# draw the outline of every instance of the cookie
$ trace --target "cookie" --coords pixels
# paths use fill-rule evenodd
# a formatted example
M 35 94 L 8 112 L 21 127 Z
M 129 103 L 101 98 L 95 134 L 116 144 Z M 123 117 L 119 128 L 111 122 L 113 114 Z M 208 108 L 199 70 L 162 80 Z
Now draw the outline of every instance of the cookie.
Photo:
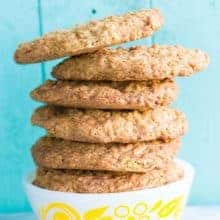
M 184 171 L 175 164 L 173 162 L 161 169 L 154 169 L 146 173 L 125 173 L 102 171 L 93 171 L 71 170 L 59 170 L 43 168 L 38 168 L 36 178 L 33 183 L 34 184 L 40 187 L 45 188 L 50 190 L 66 192 L 89 193 L 108 193 L 130 191 L 137 190 L 145 188 L 151 188 L 161 186 L 169 183 L 174 182 L 180 179 L 184 176 Z
M 83 110 L 66 108 L 54 106 L 45 106 L 37 109 L 32 116 L 32 124 L 45 128 L 50 136 L 81 142 L 98 143 L 108 143 L 112 142 L 125 143 L 133 143 L 143 141 L 148 141 L 158 139 L 173 139 L 182 135 L 186 132 L 187 124 L 186 119 L 184 114 L 176 110 L 166 107 L 159 107 L 155 109 L 141 112 L 137 111 L 122 111 L 100 110 Z
M 74 81 L 56 81 L 48 80 L 42 85 L 31 92 L 31 97 L 35 100 L 50 104 L 69 107 L 80 108 L 105 109 L 135 109 L 142 110 L 152 108 L 159 106 L 164 106 L 168 105 L 173 101 L 174 101 L 177 95 L 177 86 L 175 82 L 167 79 L 167 80 L 160 81 L 154 80 L 155 81 L 117 82 L 104 82 Z
M 91 54 L 87 54 L 67 59 L 62 62 L 55 67 L 52 72 L 53 76 L 58 79 L 67 80 L 108 80 L 115 81 L 138 80 L 145 80 L 171 78 L 178 76 L 188 76 L 196 72 L 204 70 L 207 66 L 209 62 L 208 56 L 200 50 L 196 49 L 187 49 L 180 46 L 166 46 L 154 45 L 150 47 L 139 46 L 127 49 L 122 48 L 112 49 L 103 49 Z
M 105 144 L 96 144 L 76 142 L 50 137 L 43 137 L 37 141 L 37 142 L 32 148 L 32 155 L 37 165 L 43 167 L 57 169 L 68 169 L 91 170 L 121 171 L 134 172 L 145 172 L 157 168 L 161 168 L 171 161 L 172 161 L 180 146 L 180 142 L 178 139 L 165 142 L 161 141 L 143 142 L 132 144 L 119 144 L 115 143 Z
M 163 18 L 160 11 L 157 9 L 149 9 L 117 16 L 111 16 L 98 21 L 93 21 L 84 25 L 80 25 L 70 29 L 52 32 L 47 34 L 42 37 L 31 42 L 21 44 L 17 49 L 14 56 L 16 63 L 31 63 L 49 60 L 67 56 L 71 56 L 93 52 L 103 47 L 122 43 L 150 36 L 162 26 L 163 22 Z

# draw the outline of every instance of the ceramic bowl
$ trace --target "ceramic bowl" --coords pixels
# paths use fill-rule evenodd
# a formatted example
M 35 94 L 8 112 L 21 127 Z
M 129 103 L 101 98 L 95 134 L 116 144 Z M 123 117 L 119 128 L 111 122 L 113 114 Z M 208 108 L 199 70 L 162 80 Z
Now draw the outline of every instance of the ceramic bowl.
M 27 196 L 33 209 L 33 210 L 40 220 L 118 220 L 176 220 L 180 220 L 190 191 L 194 174 L 194 168 L 188 163 L 181 160 L 177 160 L 177 163 L 183 168 L 185 173 L 184 178 L 176 182 L 155 188 L 138 190 L 137 191 L 114 193 L 89 194 L 60 192 L 43 189 L 32 184 L 34 174 L 30 175 L 25 179 L 24 183 Z

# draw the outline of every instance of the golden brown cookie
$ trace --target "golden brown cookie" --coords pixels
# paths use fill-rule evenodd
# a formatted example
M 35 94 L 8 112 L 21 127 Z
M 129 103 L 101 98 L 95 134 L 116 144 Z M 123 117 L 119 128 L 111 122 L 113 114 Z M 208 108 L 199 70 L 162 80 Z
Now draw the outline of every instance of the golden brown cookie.
M 52 32 L 47 34 L 42 37 L 31 42 L 21 44 L 17 49 L 14 56 L 17 63 L 33 63 L 67 56 L 80 55 L 78 54 L 90 53 L 104 47 L 121 43 L 131 41 L 152 35 L 157 30 L 163 25 L 163 18 L 160 11 L 157 9 L 149 9 L 117 16 L 111 16 L 98 21 L 92 21 L 84 25 L 80 25 L 70 29 Z
M 38 168 L 36 178 L 33 183 L 38 186 L 44 188 L 51 190 L 58 191 L 67 192 L 90 193 L 109 193 L 116 192 L 131 191 L 146 188 L 151 188 L 161 186 L 173 182 L 180 180 L 184 175 L 184 171 L 175 164 L 171 163 L 171 164 L 166 166 L 161 169 L 154 169 L 146 173 L 121 173 L 117 172 L 97 171 L 66 170 L 59 170 L 43 168 Z
M 164 106 L 168 105 L 173 101 L 174 101 L 177 95 L 177 86 L 175 82 L 169 79 L 161 81 L 156 80 L 152 81 L 146 81 L 138 82 L 140 81 L 130 82 L 108 82 L 70 81 L 56 81 L 48 80 L 42 85 L 31 92 L 31 97 L 35 100 L 50 104 L 69 107 L 80 108 L 105 109 L 135 109 L 142 110 L 152 108 L 159 106 Z
M 134 172 L 145 172 L 157 168 L 163 168 L 167 163 L 171 162 L 180 146 L 180 141 L 177 139 L 173 140 L 169 140 L 166 142 L 161 141 L 143 142 L 132 144 L 119 144 L 115 143 L 103 144 L 96 144 L 76 142 L 50 137 L 44 137 L 39 139 L 32 149 L 32 155 L 37 165 L 43 167 L 57 169 L 68 169 L 91 170 L 121 171 Z
M 128 111 L 94 110 L 82 110 L 50 106 L 44 106 L 37 109 L 32 116 L 32 123 L 47 129 L 49 135 L 52 136 L 69 140 L 93 143 L 107 143 L 111 142 L 128 143 L 133 143 L 143 141 L 148 141 L 158 139 L 173 139 L 185 134 L 187 127 L 187 122 L 184 114 L 171 108 L 165 107 L 159 107 L 155 109 L 141 112 L 137 111 Z
M 127 49 L 123 48 L 111 49 L 103 49 L 91 54 L 87 54 L 76 57 L 73 57 L 65 60 L 59 64 L 54 68 L 52 73 L 57 79 L 74 80 L 110 80 L 115 81 L 138 80 L 145 80 L 171 78 L 178 76 L 188 76 L 196 72 L 204 70 L 207 66 L 209 62 L 208 56 L 200 50 L 196 49 L 187 49 L 180 46 L 166 46 L 154 45 L 150 47 L 139 46 Z

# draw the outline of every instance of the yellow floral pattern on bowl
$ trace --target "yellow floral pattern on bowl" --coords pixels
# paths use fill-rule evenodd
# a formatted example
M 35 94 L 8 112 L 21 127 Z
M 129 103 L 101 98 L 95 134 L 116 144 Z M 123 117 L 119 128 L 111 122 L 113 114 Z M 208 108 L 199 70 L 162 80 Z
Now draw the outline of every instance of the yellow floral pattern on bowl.
M 56 202 L 48 204 L 47 206 L 40 209 L 40 219 L 43 220 L 150 220 L 159 219 L 164 220 L 168 219 L 179 220 L 181 215 L 183 206 L 184 196 L 178 196 L 166 202 L 159 200 L 155 202 L 151 205 L 144 201 L 137 202 L 133 207 L 127 206 L 129 205 L 123 204 L 119 205 L 112 210 L 112 215 L 106 214 L 110 207 L 104 206 L 88 210 L 84 213 L 80 213 L 73 207 L 67 204 Z

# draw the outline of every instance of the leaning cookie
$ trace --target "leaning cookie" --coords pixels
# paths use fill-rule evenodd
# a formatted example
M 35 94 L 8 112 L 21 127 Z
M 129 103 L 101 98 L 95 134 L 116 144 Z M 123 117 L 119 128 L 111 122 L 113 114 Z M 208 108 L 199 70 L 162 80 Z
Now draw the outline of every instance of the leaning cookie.
M 128 49 L 121 48 L 113 49 L 104 49 L 100 50 L 95 53 L 82 55 L 78 57 L 73 57 L 65 60 L 59 64 L 54 68 L 52 73 L 57 79 L 74 80 L 108 80 L 115 81 L 138 80 L 145 80 L 171 78 L 178 76 L 189 76 L 196 72 L 204 70 L 207 66 L 209 62 L 208 56 L 200 50 L 196 49 L 187 49 L 180 46 L 166 46 L 154 45 L 150 47 L 140 46 Z
M 67 192 L 90 193 L 109 193 L 116 192 L 131 191 L 146 188 L 151 188 L 161 186 L 181 179 L 184 175 L 183 171 L 176 164 L 172 163 L 161 169 L 155 169 L 150 171 L 146 173 L 121 173 L 117 172 L 97 171 L 68 170 L 59 170 L 43 168 L 38 168 L 36 178 L 33 183 L 38 186 L 44 188 L 51 190 L 58 191 Z
M 45 106 L 37 109 L 32 116 L 32 123 L 47 129 L 49 135 L 56 137 L 74 141 L 94 143 L 108 143 L 112 142 L 125 143 L 134 143 L 140 141 L 148 141 L 158 139 L 173 139 L 185 134 L 187 127 L 186 119 L 184 114 L 174 109 L 166 107 L 159 107 L 155 109 L 141 112 L 137 111 L 90 110 L 82 110 L 58 107 L 56 106 Z
M 107 109 L 133 109 L 142 110 L 152 108 L 159 106 L 164 106 L 168 105 L 173 101 L 174 101 L 177 95 L 177 86 L 175 82 L 169 79 L 161 81 L 156 80 L 152 81 L 146 81 L 138 82 L 140 81 L 130 82 L 108 82 L 72 81 L 56 81 L 48 80 L 42 85 L 31 92 L 31 97 L 34 99 L 45 103 L 62 106 L 78 108 Z
M 152 35 L 157 30 L 163 25 L 163 18 L 159 10 L 155 9 L 150 9 L 148 10 L 143 10 L 118 16 L 111 16 L 98 21 L 93 21 L 87 24 L 77 26 L 71 29 L 53 32 L 47 34 L 42 37 L 31 42 L 21 44 L 17 49 L 14 56 L 17 63 L 33 63 L 68 56 L 78 55 L 80 54 L 92 52 L 104 47 L 121 43 L 131 41 Z
M 133 144 L 119 144 L 115 143 L 105 144 L 96 144 L 77 142 L 70 141 L 49 137 L 43 137 L 37 141 L 37 142 L 32 148 L 32 155 L 37 165 L 41 167 L 57 169 L 68 169 L 91 170 L 116 171 L 137 172 L 146 172 L 155 168 L 163 168 L 168 163 L 172 161 L 180 146 L 180 142 L 179 139 L 163 141 L 141 142 Z

